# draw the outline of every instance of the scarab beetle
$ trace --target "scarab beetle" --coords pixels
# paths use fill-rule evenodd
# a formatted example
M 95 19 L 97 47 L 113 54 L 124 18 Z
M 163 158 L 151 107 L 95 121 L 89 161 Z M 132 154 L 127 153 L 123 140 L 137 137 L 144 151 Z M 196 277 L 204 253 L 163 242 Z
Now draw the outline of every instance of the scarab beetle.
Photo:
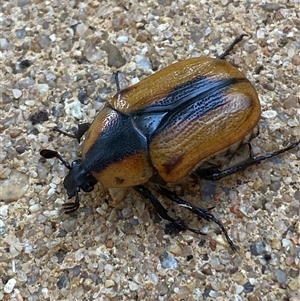
M 131 187 L 150 200 L 162 218 L 171 222 L 170 230 L 188 230 L 201 234 L 199 230 L 193 229 L 169 216 L 167 211 L 144 184 L 148 182 L 157 183 L 159 193 L 188 209 L 200 217 L 219 224 L 231 247 L 236 249 L 223 226 L 212 214 L 181 199 L 174 193 L 166 189 L 165 184 L 179 181 L 194 171 L 203 162 L 216 155 L 237 150 L 241 145 L 246 144 L 258 133 L 257 128 L 261 112 L 260 104 L 256 90 L 242 72 L 223 59 L 245 35 L 240 35 L 219 58 L 202 57 L 192 58 L 177 62 L 163 69 L 134 85 L 120 91 L 117 81 L 118 92 L 98 114 L 87 131 L 82 150 L 82 159 L 74 160 L 70 166 L 55 150 L 41 150 L 41 155 L 46 158 L 57 157 L 70 171 L 63 181 L 69 198 L 75 197 L 75 202 L 65 204 L 66 213 L 74 211 L 79 207 L 79 190 L 90 192 L 98 181 L 107 188 L 120 187 Z M 251 158 L 241 164 L 222 170 L 217 167 L 209 168 L 199 176 L 206 179 L 217 179 L 296 147 L 300 142 L 298 141 L 285 148 L 270 154 L 255 158 Z

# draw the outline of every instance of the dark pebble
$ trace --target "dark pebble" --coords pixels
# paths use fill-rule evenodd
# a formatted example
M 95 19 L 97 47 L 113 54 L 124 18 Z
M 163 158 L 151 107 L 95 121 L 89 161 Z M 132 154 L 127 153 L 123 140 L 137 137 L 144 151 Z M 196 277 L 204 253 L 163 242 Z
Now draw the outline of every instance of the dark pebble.
M 245 293 L 249 293 L 253 292 L 255 286 L 249 283 L 245 283 L 243 287 L 244 287 L 244 291 Z
M 107 53 L 108 57 L 108 66 L 111 67 L 115 66 L 113 67 L 119 68 L 125 65 L 126 64 L 126 60 L 122 57 L 120 50 L 114 45 L 108 42 L 108 41 L 103 44 L 102 49 Z
M 279 268 L 280 269 L 277 269 L 275 273 L 276 275 L 277 281 L 281 284 L 285 284 L 287 281 L 287 275 L 286 271 L 283 270 Z
M 16 149 L 15 149 L 18 154 L 21 154 L 25 152 L 26 150 L 26 146 L 17 146 Z
M 61 96 L 61 100 L 63 101 L 67 99 L 69 99 L 73 97 L 72 93 L 70 91 L 67 91 L 63 92 Z
M 88 98 L 87 92 L 85 87 L 80 87 L 78 93 L 78 100 L 83 104 L 85 104 Z
M 25 6 L 29 4 L 30 4 L 31 0 L 18 0 L 18 6 L 21 7 Z
M 188 262 L 189 261 L 192 259 L 193 259 L 193 255 L 189 255 L 186 257 Z
M 67 286 L 68 282 L 68 281 L 67 277 L 65 273 L 62 273 L 59 278 L 58 282 L 57 283 L 57 287 L 60 289 L 65 288 Z
M 31 61 L 27 59 L 25 59 L 19 62 L 19 64 L 20 68 L 24 69 L 28 68 L 31 64 Z
M 43 123 L 43 122 L 48 120 L 49 119 L 48 114 L 48 112 L 44 109 L 42 109 L 38 111 L 33 113 L 30 117 L 30 121 L 31 121 L 33 125 L 41 123 Z
M 264 254 L 266 252 L 265 247 L 266 249 L 266 246 L 264 242 L 258 242 L 250 246 L 250 250 L 252 255 L 256 256 Z
M 68 252 L 66 250 L 60 249 L 59 249 L 57 253 L 55 254 L 57 257 L 59 265 L 60 264 L 62 263 L 65 257 Z
M 54 117 L 62 117 L 63 115 L 64 110 L 64 106 L 60 104 L 52 108 L 51 112 Z
M 32 285 L 36 283 L 37 279 L 37 276 L 34 274 L 30 275 L 27 277 L 27 283 L 28 285 Z
M 17 29 L 16 31 L 16 35 L 18 39 L 24 39 L 27 35 L 26 30 L 24 29 Z
M 70 272 L 70 276 L 72 277 L 76 277 L 80 275 L 81 271 L 81 265 L 78 265 L 74 267 L 69 270 Z
M 204 201 L 210 201 L 214 199 L 215 197 L 216 190 L 218 183 L 217 181 L 213 181 L 203 180 L 201 184 L 200 191 L 201 200 Z

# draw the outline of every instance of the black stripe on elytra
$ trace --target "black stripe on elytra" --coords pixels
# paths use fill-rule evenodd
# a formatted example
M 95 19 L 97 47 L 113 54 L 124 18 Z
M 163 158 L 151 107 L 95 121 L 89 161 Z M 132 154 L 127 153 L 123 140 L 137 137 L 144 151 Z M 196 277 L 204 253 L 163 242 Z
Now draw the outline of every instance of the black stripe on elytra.
M 184 120 L 188 120 L 191 118 L 198 118 L 223 104 L 225 100 L 224 94 L 226 90 L 236 83 L 247 80 L 244 78 L 234 78 L 214 79 L 210 77 L 198 77 L 179 86 L 178 86 L 160 101 L 151 106 L 138 111 L 133 114 L 133 119 L 137 126 L 145 135 L 148 139 L 150 141 L 167 127 Z

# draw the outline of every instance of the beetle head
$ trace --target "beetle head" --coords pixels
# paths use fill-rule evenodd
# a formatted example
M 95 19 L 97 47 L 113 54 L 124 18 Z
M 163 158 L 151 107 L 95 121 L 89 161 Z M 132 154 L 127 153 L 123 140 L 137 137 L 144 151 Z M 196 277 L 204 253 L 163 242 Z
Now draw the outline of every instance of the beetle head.
M 94 186 L 97 182 L 96 178 L 88 172 L 85 169 L 80 159 L 73 161 L 71 165 L 63 159 L 59 153 L 52 150 L 44 149 L 40 151 L 41 156 L 47 159 L 52 158 L 57 158 L 69 169 L 69 173 L 66 176 L 64 180 L 64 186 L 67 191 L 67 194 L 69 199 L 75 196 L 75 203 L 69 203 L 65 204 L 64 208 L 66 213 L 69 213 L 77 210 L 79 206 L 79 201 L 78 194 L 80 190 L 87 192 L 93 191 Z
M 86 192 L 91 192 L 94 188 L 94 186 L 97 182 L 97 180 L 89 173 L 85 170 L 82 164 L 82 160 L 77 160 L 73 161 L 69 169 L 69 173 L 67 175 L 64 180 L 64 187 L 66 188 L 67 192 L 69 198 L 71 198 L 77 194 L 80 190 L 81 189 Z

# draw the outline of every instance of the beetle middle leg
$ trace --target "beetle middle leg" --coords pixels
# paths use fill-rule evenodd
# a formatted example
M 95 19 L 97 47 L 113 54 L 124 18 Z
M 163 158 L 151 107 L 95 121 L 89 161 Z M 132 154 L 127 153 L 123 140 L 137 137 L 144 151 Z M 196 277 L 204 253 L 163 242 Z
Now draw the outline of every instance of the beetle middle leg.
M 195 214 L 199 217 L 204 219 L 207 221 L 212 221 L 216 223 L 220 228 L 224 234 L 229 244 L 233 251 L 236 251 L 236 247 L 233 242 L 230 238 L 225 228 L 220 221 L 215 218 L 212 214 L 208 213 L 208 211 L 199 207 L 195 206 L 184 200 L 179 197 L 174 193 L 165 188 L 159 187 L 159 192 L 170 200 L 186 208 Z M 178 221 L 169 216 L 168 212 L 162 205 L 158 200 L 146 187 L 140 185 L 135 187 L 135 190 L 150 201 L 157 211 L 162 218 L 171 222 L 167 229 L 168 232 L 172 232 L 177 231 L 179 232 L 183 230 L 188 230 L 197 234 L 205 235 L 201 231 L 191 228 L 186 225 L 181 221 Z

